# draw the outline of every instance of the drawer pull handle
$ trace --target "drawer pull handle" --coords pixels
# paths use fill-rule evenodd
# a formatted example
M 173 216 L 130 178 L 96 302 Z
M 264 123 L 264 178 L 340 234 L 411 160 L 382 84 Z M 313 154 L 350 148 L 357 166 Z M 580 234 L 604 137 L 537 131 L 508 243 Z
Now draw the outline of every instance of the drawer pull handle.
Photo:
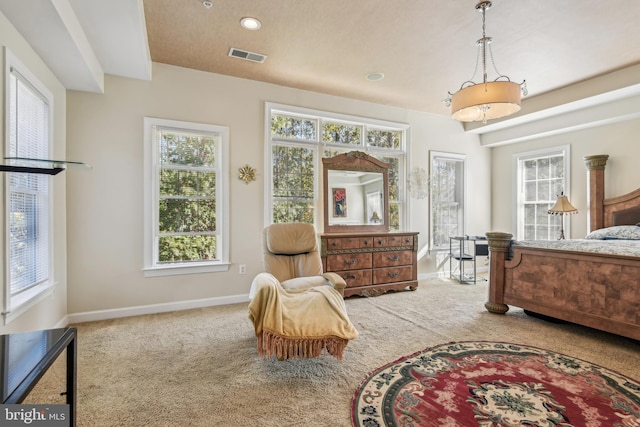
M 335 246 L 333 247 L 337 246 L 337 242 L 332 242 L 332 246 Z
M 382 244 L 382 240 L 378 240 L 378 244 L 382 245 L 380 244 Z
M 364 240 L 364 245 L 367 246 L 369 245 L 369 241 L 368 240 Z
M 388 260 L 391 261 L 397 261 L 401 258 L 400 257 L 399 255 L 394 256 L 396 257 L 390 256 L 388 256 Z
M 344 262 L 347 264 L 352 265 L 357 263 L 357 258 L 353 258 L 355 259 L 349 260 L 345 259 Z
M 355 279 L 358 277 L 354 275 L 346 275 L 348 276 L 343 276 L 344 281 L 345 280 Z
M 397 272 L 390 272 L 388 273 L 388 277 L 392 278 L 397 277 L 399 276 L 400 272 L 396 271 Z

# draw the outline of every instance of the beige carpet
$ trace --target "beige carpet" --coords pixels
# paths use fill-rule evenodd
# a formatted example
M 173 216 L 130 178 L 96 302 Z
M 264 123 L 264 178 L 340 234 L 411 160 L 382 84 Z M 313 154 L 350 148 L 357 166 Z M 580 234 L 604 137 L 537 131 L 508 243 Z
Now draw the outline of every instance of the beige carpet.
M 487 292 L 487 282 L 467 286 L 447 279 L 422 280 L 417 291 L 393 293 L 371 298 L 350 298 L 346 300 L 347 310 L 361 335 L 348 345 L 343 363 L 329 357 L 311 360 L 280 362 L 262 359 L 257 356 L 252 328 L 247 316 L 247 304 L 239 304 L 75 325 L 79 333 L 78 426 L 278 426 L 350 426 L 350 406 L 355 389 L 371 370 L 401 357 L 437 344 L 465 340 L 489 340 L 526 344 L 564 353 L 614 370 L 640 380 L 640 345 L 621 337 L 573 325 L 552 324 L 527 316 L 519 309 L 513 308 L 504 316 L 487 313 L 483 306 Z M 26 403 L 62 403 L 57 393 L 64 387 L 64 364 L 58 362 L 30 395 Z

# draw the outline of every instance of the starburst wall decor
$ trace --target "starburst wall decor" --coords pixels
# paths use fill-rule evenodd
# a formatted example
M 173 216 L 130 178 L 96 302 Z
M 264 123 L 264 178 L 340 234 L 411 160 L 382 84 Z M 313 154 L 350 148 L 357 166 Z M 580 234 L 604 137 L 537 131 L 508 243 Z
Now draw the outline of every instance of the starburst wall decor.
M 248 184 L 256 179 L 255 173 L 255 169 L 248 165 L 248 164 L 243 167 L 239 168 L 239 179 L 244 181 L 246 185 L 247 184 Z
M 419 167 L 415 167 L 409 175 L 408 183 L 408 187 L 411 197 L 418 199 L 422 199 L 426 198 L 429 194 L 430 181 L 430 177 L 428 173 L 425 169 Z

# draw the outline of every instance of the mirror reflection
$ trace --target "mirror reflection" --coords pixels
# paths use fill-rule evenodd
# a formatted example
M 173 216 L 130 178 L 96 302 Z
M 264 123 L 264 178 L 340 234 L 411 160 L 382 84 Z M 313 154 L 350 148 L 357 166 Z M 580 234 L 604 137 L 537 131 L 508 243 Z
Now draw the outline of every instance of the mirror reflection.
M 385 232 L 389 231 L 388 185 L 388 164 L 364 153 L 359 151 L 352 151 L 331 157 L 323 158 L 323 183 L 324 233 L 364 232 L 379 231 Z
M 384 225 L 384 178 L 382 173 L 364 171 L 328 170 L 328 189 L 331 202 L 329 213 L 328 223 L 333 226 L 374 225 Z

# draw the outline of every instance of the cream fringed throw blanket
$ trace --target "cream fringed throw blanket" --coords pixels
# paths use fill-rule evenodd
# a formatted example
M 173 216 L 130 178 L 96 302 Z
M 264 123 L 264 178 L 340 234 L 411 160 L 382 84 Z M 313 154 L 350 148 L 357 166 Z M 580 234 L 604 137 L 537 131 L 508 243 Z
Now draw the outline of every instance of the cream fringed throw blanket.
M 271 275 L 263 274 L 262 280 L 254 281 L 258 286 L 249 305 L 249 317 L 253 323 L 258 343 L 258 354 L 268 357 L 275 356 L 279 359 L 316 357 L 321 355 L 323 349 L 341 361 L 349 339 L 355 339 L 358 334 L 347 315 L 344 301 L 340 293 L 330 286 L 316 286 L 301 292 L 289 293 L 281 287 L 277 280 Z

